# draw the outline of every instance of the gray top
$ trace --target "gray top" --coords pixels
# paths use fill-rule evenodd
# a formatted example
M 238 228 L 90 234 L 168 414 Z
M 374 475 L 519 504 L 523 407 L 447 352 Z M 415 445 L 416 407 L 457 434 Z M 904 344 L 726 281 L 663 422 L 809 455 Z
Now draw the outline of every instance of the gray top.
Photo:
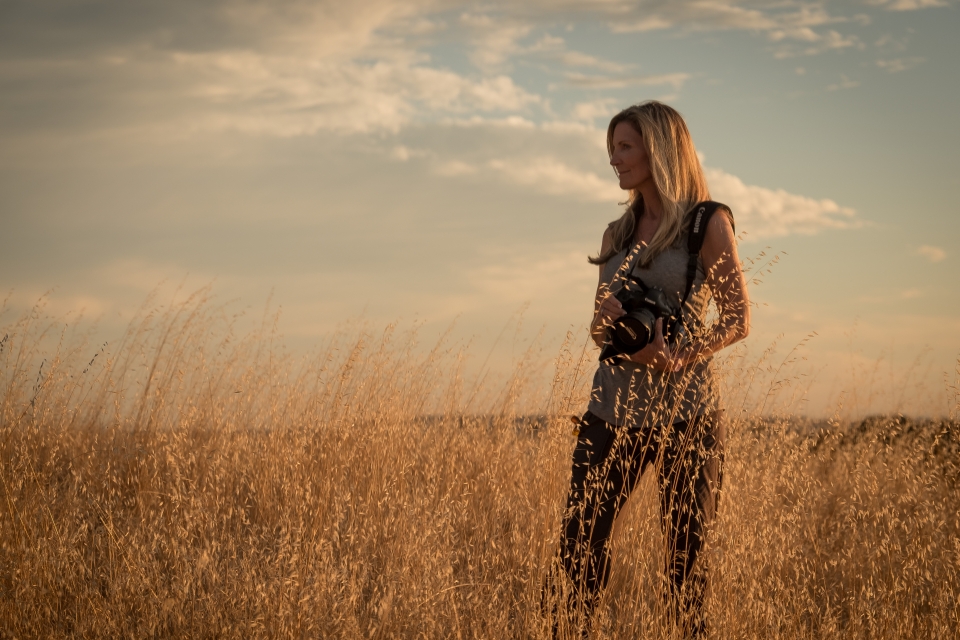
M 668 424 L 683 421 L 689 422 L 693 417 L 719 409 L 719 395 L 711 360 L 709 358 L 675 373 L 665 373 L 648 366 L 624 360 L 615 365 L 602 361 L 595 373 L 588 410 L 606 422 L 621 426 L 642 427 L 653 423 Z M 636 245 L 629 252 L 625 249 L 612 257 L 603 265 L 602 280 L 614 293 L 622 287 L 623 275 L 630 270 L 648 286 L 660 288 L 676 309 L 685 290 L 688 256 L 687 235 L 684 231 L 674 245 L 666 249 L 645 268 L 636 267 L 641 249 Z M 695 338 L 707 331 L 706 318 L 710 296 L 709 288 L 705 284 L 705 276 L 702 261 L 698 255 L 696 275 L 683 312 L 683 317 Z

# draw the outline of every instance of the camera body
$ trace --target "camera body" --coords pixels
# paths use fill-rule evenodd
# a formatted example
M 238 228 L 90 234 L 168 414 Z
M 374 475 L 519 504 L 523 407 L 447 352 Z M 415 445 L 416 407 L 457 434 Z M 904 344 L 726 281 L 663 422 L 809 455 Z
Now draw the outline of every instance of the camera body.
M 666 295 L 660 290 L 654 287 L 649 287 L 639 278 L 630 273 L 625 281 L 623 287 L 613 295 L 621 304 L 626 314 L 615 320 L 608 330 L 608 342 L 601 352 L 600 360 L 605 360 L 612 357 L 632 354 L 644 348 L 654 339 L 656 320 L 663 319 L 664 340 L 670 343 L 675 343 L 682 329 L 682 324 L 678 322 L 679 312 L 670 303 Z

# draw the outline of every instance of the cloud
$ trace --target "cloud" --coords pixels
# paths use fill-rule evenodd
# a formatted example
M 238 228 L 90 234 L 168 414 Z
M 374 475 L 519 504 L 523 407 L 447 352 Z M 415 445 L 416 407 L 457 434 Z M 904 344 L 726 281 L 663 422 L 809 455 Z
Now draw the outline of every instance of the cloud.
M 555 157 L 529 159 L 525 158 L 494 159 L 489 161 L 488 166 L 498 172 L 508 182 L 533 188 L 539 192 L 551 195 L 572 196 L 585 201 L 606 202 L 615 202 L 623 197 L 623 193 L 612 179 L 600 177 L 595 173 L 574 168 Z
M 854 88 L 860 85 L 859 81 L 852 80 L 842 73 L 840 82 L 831 84 L 826 87 L 827 91 L 837 91 L 837 90 Z
M 655 29 L 682 28 L 701 31 L 730 30 L 742 30 L 766 33 L 771 40 L 793 39 L 803 41 L 814 41 L 818 37 L 811 28 L 833 23 L 846 22 L 846 18 L 829 14 L 822 4 L 793 2 L 773 3 L 728 2 L 721 0 L 698 0 L 683 2 L 666 1 L 644 2 L 633 10 L 640 15 L 635 22 L 630 22 L 628 16 L 610 26 L 615 32 L 646 31 Z
M 847 229 L 862 226 L 862 222 L 857 217 L 854 209 L 841 206 L 829 199 L 817 199 L 790 193 L 782 189 L 774 189 L 753 185 L 747 185 L 739 178 L 718 169 L 706 168 L 705 173 L 714 198 L 729 205 L 733 211 L 739 231 L 747 231 L 746 239 L 750 241 L 793 234 L 814 234 L 826 229 Z
M 619 111 L 620 107 L 618 101 L 613 98 L 604 98 L 586 102 L 582 102 L 575 105 L 571 112 L 572 117 L 579 121 L 584 121 L 592 125 L 595 120 L 599 118 L 606 121 Z
M 160 131 L 163 137 L 207 131 L 238 131 L 262 135 L 287 136 L 308 135 L 323 131 L 351 133 L 394 131 L 421 118 L 461 114 L 525 113 L 543 105 L 543 99 L 516 84 L 510 77 L 503 75 L 473 78 L 423 64 L 418 56 L 399 51 L 387 60 L 339 61 L 249 51 L 153 54 L 148 59 L 132 60 L 117 70 L 100 60 L 81 63 L 85 68 L 51 68 L 49 78 L 66 89 L 52 90 L 61 100 L 79 105 L 66 121 L 94 130 L 149 129 Z M 48 98 L 34 89 L 29 97 L 48 103 Z M 157 86 L 145 84 L 140 77 L 151 77 Z M 50 122 L 37 122 L 37 128 L 50 129 Z M 23 116 L 28 121 L 34 117 L 27 111 Z M 48 109 L 36 112 L 49 115 Z
M 376 34 L 391 27 L 407 33 L 418 22 L 417 17 L 437 5 L 433 0 L 368 0 L 362 3 L 345 3 L 328 0 L 305 2 L 298 0 L 249 1 L 217 0 L 200 3 L 174 0 L 145 7 L 118 0 L 99 0 L 82 8 L 68 0 L 53 0 L 42 4 L 25 2 L 5 15 L 0 25 L 0 49 L 6 58 L 54 58 L 84 60 L 97 53 L 113 55 L 148 51 L 165 52 L 241 51 L 254 49 L 265 52 L 294 52 L 310 58 L 349 57 L 382 44 L 385 40 Z
M 536 194 L 611 207 L 610 214 L 626 198 L 608 164 L 604 142 L 605 130 L 581 124 L 561 123 L 511 125 L 501 122 L 474 121 L 470 123 L 450 123 L 444 133 L 423 131 L 419 140 L 408 145 L 419 149 L 425 144 L 432 145 L 430 168 L 433 174 L 458 179 L 466 175 L 475 184 L 508 184 Z M 813 234 L 832 229 L 849 229 L 861 227 L 864 223 L 853 208 L 842 206 L 830 199 L 818 199 L 777 189 L 747 184 L 740 178 L 721 169 L 707 166 L 705 172 L 713 197 L 732 206 L 739 230 L 748 231 L 747 240 L 758 240 L 795 234 Z M 583 110 L 587 114 L 606 105 L 589 103 Z M 436 141 L 444 141 L 444 146 L 439 146 Z
M 512 76 L 514 63 L 546 73 L 548 90 L 612 91 L 636 87 L 659 87 L 676 98 L 694 75 L 687 72 L 637 74 L 638 67 L 571 48 L 566 39 L 550 33 L 559 14 L 605 23 L 616 32 L 673 29 L 692 31 L 745 30 L 766 36 L 776 56 L 785 57 L 864 47 L 858 37 L 835 30 L 859 18 L 836 15 L 824 3 L 795 1 L 655 0 L 531 0 L 529 6 L 495 0 L 478 8 L 457 0 L 373 0 L 357 3 L 248 0 L 195 3 L 173 1 L 140 11 L 119 0 L 100 0 L 97 11 L 78 11 L 67 1 L 45 3 L 42 10 L 27 2 L 0 25 L 0 106 L 9 117 L 7 129 L 19 136 L 58 128 L 128 134 L 146 130 L 153 137 L 190 136 L 200 131 L 233 131 L 272 136 L 303 136 L 325 131 L 348 133 L 395 132 L 419 122 L 456 118 L 517 116 L 540 121 L 556 117 L 548 95 L 525 75 Z M 457 56 L 432 57 L 451 43 L 473 63 L 473 68 L 455 68 Z M 891 72 L 909 67 L 919 59 L 903 58 L 877 63 Z M 572 117 L 590 123 L 598 111 L 577 105 Z M 886 8 L 904 8 L 904 0 L 884 3 Z
M 566 82 L 571 86 L 594 89 L 618 89 L 636 86 L 654 86 L 669 85 L 677 92 L 691 76 L 687 73 L 677 73 L 650 75 L 624 76 L 612 76 L 590 75 L 573 72 L 565 73 Z
M 822 36 L 811 31 L 808 46 L 798 46 L 794 44 L 789 44 L 779 47 L 774 54 L 776 58 L 783 59 L 802 55 L 811 56 L 820 54 L 828 51 L 852 48 L 863 50 L 867 46 L 855 35 L 844 36 L 835 30 L 831 30 Z
M 813 55 L 849 48 L 864 49 L 865 45 L 854 35 L 841 33 L 834 28 L 822 34 L 818 29 L 830 25 L 846 23 L 870 23 L 870 17 L 859 13 L 851 17 L 831 14 L 823 3 L 786 1 L 777 3 L 755 2 L 730 2 L 722 0 L 694 0 L 685 2 L 655 1 L 644 2 L 638 7 L 622 7 L 622 14 L 610 27 L 613 32 L 641 32 L 654 30 L 677 29 L 692 31 L 717 31 L 734 30 L 747 31 L 765 35 L 768 40 L 776 44 L 773 50 L 776 58 L 784 58 L 802 55 Z M 634 13 L 638 14 L 635 20 L 630 19 Z
M 635 65 L 618 63 L 579 51 L 569 49 L 564 39 L 549 33 L 543 34 L 531 45 L 522 42 L 533 34 L 535 25 L 508 15 L 465 13 L 459 17 L 459 24 L 467 29 L 470 50 L 468 58 L 483 74 L 500 73 L 511 70 L 513 61 L 519 59 L 541 62 L 545 61 L 564 68 L 580 68 L 593 69 L 608 73 L 623 74 Z
M 568 201 L 614 205 L 625 198 L 609 165 L 604 140 L 604 131 L 584 123 L 561 120 L 540 124 L 520 119 L 490 119 L 472 117 L 461 120 L 451 119 L 441 123 L 419 125 L 397 135 L 398 144 L 391 144 L 390 148 L 418 149 L 417 157 L 427 158 L 421 165 L 432 174 L 455 179 L 467 177 L 472 185 L 487 185 L 482 189 L 488 193 L 504 193 L 503 185 L 513 186 L 506 192 L 536 194 L 561 197 Z
M 928 8 L 949 6 L 949 3 L 944 0 L 870 0 L 868 3 L 875 6 L 880 6 L 891 11 L 910 11 Z
M 641 14 L 632 22 L 628 16 L 611 25 L 611 29 L 616 32 L 648 31 L 678 27 L 683 27 L 699 30 L 721 30 L 732 29 L 762 31 L 775 29 L 782 23 L 760 10 L 741 7 L 726 2 L 709 0 L 704 2 L 649 2 L 638 8 L 637 13 Z
M 921 245 L 916 252 L 917 254 L 924 257 L 933 263 L 937 263 L 943 261 L 947 255 L 944 249 L 936 246 L 926 245 Z
M 478 172 L 478 167 L 459 160 L 450 160 L 436 165 L 434 169 L 435 173 L 442 176 L 449 177 L 467 175 L 471 175 Z
M 911 58 L 886 60 L 877 60 L 877 66 L 891 73 L 895 73 L 911 69 L 926 61 L 921 57 L 909 57 Z
M 543 100 L 501 73 L 464 74 L 432 64 L 429 56 L 420 52 L 426 37 L 444 26 L 429 13 L 438 5 L 431 1 L 372 0 L 364 3 L 226 2 L 199 5 L 172 2 L 149 12 L 130 11 L 123 3 L 103 2 L 103 11 L 78 12 L 55 3 L 42 12 L 28 6 L 0 25 L 0 77 L 4 107 L 18 136 L 30 130 L 44 132 L 64 124 L 89 131 L 150 130 L 164 139 L 172 132 L 194 133 L 203 130 L 230 130 L 281 136 L 307 135 L 326 130 L 345 132 L 394 131 L 420 118 L 456 114 L 501 112 L 520 113 L 542 105 Z M 71 105 L 70 109 L 52 109 L 53 104 Z
M 322 129 L 352 132 L 395 130 L 414 119 L 418 113 L 516 112 L 540 103 L 541 98 L 516 85 L 512 79 L 503 75 L 474 79 L 456 73 L 419 64 L 416 55 L 396 56 L 390 61 L 379 60 L 369 64 L 319 62 L 290 57 L 271 57 L 249 53 L 236 55 L 214 54 L 177 55 L 178 61 L 200 78 L 196 90 L 214 110 L 220 127 L 252 131 L 272 128 L 279 135 L 310 134 Z
M 884 34 L 873 43 L 875 47 L 892 51 L 901 52 L 906 51 L 910 40 L 910 36 L 896 37 L 890 34 Z
M 519 23 L 501 18 L 497 19 L 490 15 L 465 13 L 460 18 L 460 24 L 468 28 L 472 35 L 471 39 L 472 49 L 469 55 L 471 62 L 484 72 L 491 73 L 506 69 L 508 60 L 525 49 L 518 42 L 529 35 L 532 29 L 531 25 Z
M 512 127 L 501 123 L 475 122 L 468 125 L 456 125 L 457 131 L 431 135 L 430 139 L 451 141 L 445 149 L 435 148 L 431 169 L 434 174 L 454 178 L 469 177 L 473 183 L 508 184 L 536 194 L 612 207 L 610 213 L 626 197 L 612 172 L 605 171 L 608 161 L 603 143 L 605 131 L 584 125 L 562 126 L 558 123 Z M 747 231 L 747 241 L 798 234 L 809 235 L 832 229 L 851 229 L 861 227 L 864 223 L 853 208 L 842 206 L 830 199 L 818 199 L 777 189 L 747 184 L 740 178 L 718 168 L 706 167 L 705 172 L 713 197 L 730 205 L 735 214 L 738 230 Z M 601 104 L 585 107 L 584 112 L 604 108 Z
M 565 39 L 547 34 L 530 47 L 523 50 L 525 54 L 552 61 L 558 62 L 565 67 L 575 67 L 592 68 L 609 73 L 623 73 L 629 70 L 634 65 L 617 63 L 578 51 L 567 49 Z

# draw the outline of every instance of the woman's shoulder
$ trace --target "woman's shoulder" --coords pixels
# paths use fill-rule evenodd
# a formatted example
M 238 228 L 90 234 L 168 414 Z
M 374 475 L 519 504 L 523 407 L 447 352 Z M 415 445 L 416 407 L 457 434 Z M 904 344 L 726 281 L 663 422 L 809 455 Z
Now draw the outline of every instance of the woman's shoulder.
M 712 227 L 728 225 L 733 227 L 734 223 L 734 218 L 732 208 L 725 203 L 715 202 L 716 207 L 715 207 L 708 224 L 708 231 L 710 226 Z M 692 216 L 695 211 L 691 211 L 689 221 L 692 221 Z
M 732 209 L 727 205 L 723 203 L 717 202 L 717 205 L 709 219 L 705 232 L 705 236 L 727 235 L 725 232 L 728 227 L 731 231 L 734 227 L 734 219 Z M 680 228 L 674 243 L 677 246 L 686 246 L 688 238 L 694 224 L 699 208 L 699 204 L 691 209 L 683 216 Z
M 736 260 L 736 239 L 732 213 L 727 206 L 718 209 L 708 222 L 703 237 L 700 254 L 706 265 L 712 265 L 724 255 L 733 256 Z
M 735 226 L 733 213 L 730 207 L 722 203 L 718 203 L 718 206 L 709 221 L 705 233 L 705 239 L 721 237 L 733 236 L 735 232 Z

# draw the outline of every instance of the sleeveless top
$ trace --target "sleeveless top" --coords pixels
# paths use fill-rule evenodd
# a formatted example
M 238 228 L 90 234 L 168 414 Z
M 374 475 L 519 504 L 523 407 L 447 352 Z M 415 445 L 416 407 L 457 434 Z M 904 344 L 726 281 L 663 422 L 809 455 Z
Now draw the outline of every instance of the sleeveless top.
M 670 424 L 683 421 L 688 423 L 696 416 L 718 410 L 720 405 L 719 392 L 711 357 L 674 373 L 667 373 L 646 365 L 623 360 L 615 364 L 601 361 L 594 377 L 588 410 L 611 425 L 645 428 L 655 424 Z M 612 257 L 603 265 L 602 280 L 614 294 L 621 288 L 625 274 L 631 271 L 648 286 L 661 289 L 674 308 L 678 308 L 685 289 L 688 257 L 686 230 L 673 245 L 666 249 L 645 268 L 637 267 L 640 249 L 635 245 L 629 251 L 625 249 Z M 702 260 L 698 255 L 696 275 L 683 311 L 683 318 L 693 339 L 703 336 L 708 329 L 706 322 L 710 292 L 706 285 Z M 623 266 L 623 274 L 617 273 Z

